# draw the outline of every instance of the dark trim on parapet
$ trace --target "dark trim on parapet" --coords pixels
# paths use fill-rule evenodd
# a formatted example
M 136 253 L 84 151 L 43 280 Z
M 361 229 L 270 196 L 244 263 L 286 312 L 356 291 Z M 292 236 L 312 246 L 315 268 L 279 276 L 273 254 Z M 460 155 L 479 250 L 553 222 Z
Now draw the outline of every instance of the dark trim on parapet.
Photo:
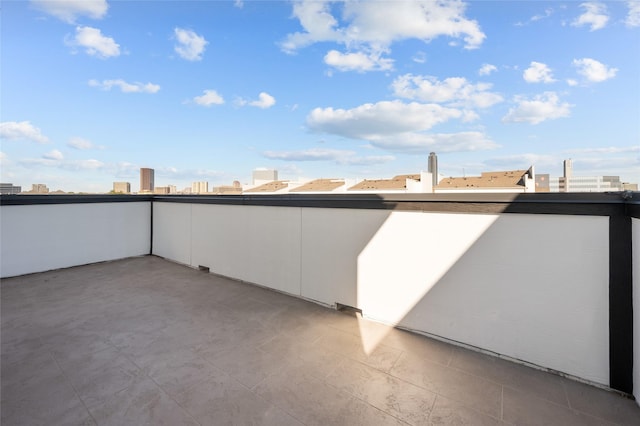
M 175 195 L 0 195 L 0 205 L 74 204 L 79 203 L 141 202 L 160 202 L 229 205 L 328 208 L 374 209 L 409 211 L 494 214 L 499 213 L 515 213 L 608 216 L 619 213 L 622 209 L 631 217 L 640 218 L 640 192 L 629 193 L 614 192 L 610 193 L 541 193 L 509 194 L 489 193 L 439 194 L 295 194 L 269 195 L 207 195 L 197 196 Z
M 154 241 L 153 237 L 154 233 L 154 204 L 152 199 L 150 202 L 150 240 L 149 255 L 153 255 L 153 245 Z
M 0 205 L 35 205 L 58 204 L 115 203 L 128 202 L 148 202 L 153 200 L 153 195 L 110 195 L 102 194 L 96 195 L 92 194 L 88 195 L 44 195 L 0 195 Z
M 626 199 L 619 193 L 553 193 L 507 194 L 470 193 L 460 194 L 303 194 L 257 195 L 193 196 L 154 196 L 154 201 L 160 202 L 229 205 L 240 205 L 294 207 L 372 209 L 433 212 L 466 213 L 483 213 L 487 214 L 510 213 L 610 216 L 619 212 L 629 205 L 635 203 L 640 210 L 640 193 L 634 193 L 635 199 Z
M 629 394 L 633 394 L 634 323 L 633 319 L 632 234 L 632 218 L 622 213 L 609 216 L 609 353 L 610 387 Z

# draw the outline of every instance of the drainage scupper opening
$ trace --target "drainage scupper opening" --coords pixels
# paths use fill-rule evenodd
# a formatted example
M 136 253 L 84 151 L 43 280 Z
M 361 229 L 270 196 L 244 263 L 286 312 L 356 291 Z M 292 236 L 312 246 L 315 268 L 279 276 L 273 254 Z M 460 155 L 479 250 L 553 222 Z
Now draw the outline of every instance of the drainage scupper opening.
M 336 310 L 342 313 L 352 316 L 358 316 L 362 317 L 362 310 L 348 305 L 341 304 L 336 302 Z

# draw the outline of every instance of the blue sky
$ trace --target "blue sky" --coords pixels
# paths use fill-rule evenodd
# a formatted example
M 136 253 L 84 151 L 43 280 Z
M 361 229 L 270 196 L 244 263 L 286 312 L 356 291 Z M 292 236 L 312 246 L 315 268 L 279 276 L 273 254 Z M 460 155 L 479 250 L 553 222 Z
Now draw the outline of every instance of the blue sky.
M 175 185 L 181 189 L 198 180 L 215 185 L 250 182 L 253 168 L 277 168 L 281 178 L 381 178 L 425 170 L 429 151 L 438 152 L 440 172 L 448 176 L 474 175 L 484 171 L 535 167 L 537 172 L 560 176 L 563 159 L 573 158 L 575 175 L 620 175 L 625 181 L 640 182 L 640 2 L 450 1 L 95 1 L 3 1 L 1 34 L 0 155 L 2 180 L 29 188 L 32 183 L 46 183 L 51 190 L 107 192 L 115 181 L 129 181 L 138 190 L 140 166 L 156 169 L 156 186 Z

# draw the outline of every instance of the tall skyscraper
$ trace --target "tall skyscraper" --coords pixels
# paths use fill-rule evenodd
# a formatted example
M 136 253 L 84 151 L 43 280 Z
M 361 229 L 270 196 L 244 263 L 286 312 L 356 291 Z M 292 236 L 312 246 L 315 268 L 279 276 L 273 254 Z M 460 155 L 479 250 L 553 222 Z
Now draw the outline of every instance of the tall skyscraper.
M 432 174 L 432 185 L 434 189 L 437 184 L 438 184 L 438 169 L 437 156 L 435 152 L 431 152 L 429 155 L 428 164 L 428 172 Z
M 154 188 L 154 169 L 148 168 L 140 168 L 140 192 L 153 192 Z

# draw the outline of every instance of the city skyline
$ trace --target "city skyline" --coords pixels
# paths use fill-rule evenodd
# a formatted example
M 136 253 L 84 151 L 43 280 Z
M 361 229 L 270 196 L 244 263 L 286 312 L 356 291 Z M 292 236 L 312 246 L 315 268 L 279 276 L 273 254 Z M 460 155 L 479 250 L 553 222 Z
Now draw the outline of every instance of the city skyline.
M 27 188 L 38 182 L 66 191 L 108 192 L 114 181 L 131 181 L 136 192 L 140 167 L 154 168 L 156 185 L 185 187 L 202 180 L 214 186 L 250 181 L 254 168 L 279 169 L 281 179 L 320 178 L 381 178 L 426 170 L 429 152 L 438 152 L 440 172 L 447 176 L 477 175 L 486 170 L 510 170 L 535 166 L 536 172 L 562 176 L 562 160 L 572 157 L 575 175 L 617 175 L 627 182 L 640 182 L 640 130 L 636 122 L 640 111 L 640 56 L 633 54 L 640 42 L 640 2 L 438 2 L 401 1 L 391 9 L 388 2 L 211 2 L 51 2 L 41 1 L 3 3 L 1 164 L 3 181 Z

